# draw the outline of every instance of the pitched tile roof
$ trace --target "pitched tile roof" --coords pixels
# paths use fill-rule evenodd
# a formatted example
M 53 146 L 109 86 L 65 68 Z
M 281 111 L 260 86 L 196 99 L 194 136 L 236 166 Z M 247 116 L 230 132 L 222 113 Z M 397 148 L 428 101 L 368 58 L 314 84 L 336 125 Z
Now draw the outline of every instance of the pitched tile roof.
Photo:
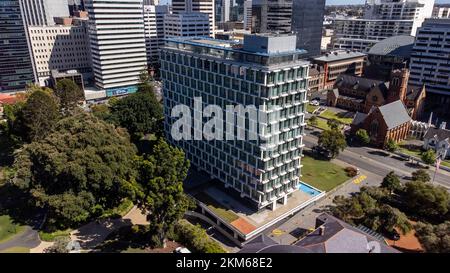
M 411 117 L 409 116 L 407 111 L 402 101 L 398 100 L 397 101 L 381 106 L 378 108 L 380 111 L 389 130 L 390 129 L 391 129 L 411 121 Z
M 448 138 L 450 139 L 450 130 L 431 127 L 431 128 L 428 129 L 424 137 L 424 139 L 428 139 L 436 137 L 439 142 Z

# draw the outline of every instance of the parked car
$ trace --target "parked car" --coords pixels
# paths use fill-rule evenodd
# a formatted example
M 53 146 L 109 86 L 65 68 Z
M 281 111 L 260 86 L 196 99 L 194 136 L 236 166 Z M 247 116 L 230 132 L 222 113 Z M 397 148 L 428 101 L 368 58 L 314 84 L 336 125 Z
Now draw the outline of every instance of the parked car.
M 310 103 L 310 105 L 317 106 L 321 105 L 320 104 L 319 101 L 316 100 L 312 100 Z
M 187 248 L 183 247 L 177 247 L 174 251 L 174 253 L 191 253 Z

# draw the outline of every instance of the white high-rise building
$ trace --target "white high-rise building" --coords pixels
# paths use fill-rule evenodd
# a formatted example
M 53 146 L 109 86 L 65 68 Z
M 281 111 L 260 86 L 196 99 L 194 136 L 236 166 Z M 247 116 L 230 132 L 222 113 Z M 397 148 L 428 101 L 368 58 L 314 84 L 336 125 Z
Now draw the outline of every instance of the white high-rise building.
M 106 90 L 106 96 L 113 96 L 136 92 L 140 74 L 147 66 L 146 46 L 145 42 L 144 27 L 143 0 L 86 0 L 85 5 L 89 14 L 89 30 L 93 68 L 96 87 Z
M 169 13 L 169 6 L 165 5 L 144 5 L 144 16 L 145 32 L 145 36 L 147 55 L 147 60 L 148 66 L 154 68 L 158 66 L 159 60 L 159 48 L 164 45 L 164 16 Z
M 176 14 L 166 14 L 164 18 L 164 38 L 177 37 L 188 37 L 209 36 L 210 32 L 210 28 L 208 15 L 203 13 L 193 12 L 183 12 Z
M 243 13 L 244 21 L 244 29 L 247 30 L 251 30 L 252 24 L 252 1 L 250 0 L 246 0 L 248 1 L 244 1 L 244 9 Z
M 415 36 L 418 26 L 419 28 L 425 19 L 432 16 L 434 0 L 366 0 L 366 11 L 363 18 L 354 18 L 334 19 L 333 22 L 336 38 L 333 43 L 334 49 L 346 49 L 366 51 L 379 41 L 393 36 L 406 35 L 410 35 Z
M 33 58 L 40 86 L 49 86 L 48 80 L 52 70 L 65 71 L 72 70 L 76 70 L 80 73 L 87 74 L 91 72 L 91 60 L 89 44 L 89 40 L 87 32 L 86 25 L 71 25 L 65 26 L 61 25 L 49 26 L 33 26 L 29 27 L 29 37 L 33 54 Z
M 443 4 L 439 5 L 435 5 L 433 10 L 433 14 L 432 17 L 435 18 L 450 18 L 450 4 Z
M 208 14 L 209 20 L 210 31 L 210 35 L 214 35 L 215 27 L 215 0 L 172 0 L 172 13 L 175 14 L 183 12 L 199 12 Z
M 24 19 L 27 26 L 33 26 L 54 25 L 54 17 L 65 17 L 69 16 L 69 11 L 68 0 L 20 0 L 22 10 Z
M 435 114 L 438 110 L 438 108 L 442 108 L 444 113 L 450 114 L 450 110 L 448 106 L 450 105 L 450 19 L 426 19 L 421 28 L 418 29 L 416 40 L 411 53 L 410 68 L 410 73 L 409 84 L 418 86 L 425 85 L 427 93 L 427 99 Z

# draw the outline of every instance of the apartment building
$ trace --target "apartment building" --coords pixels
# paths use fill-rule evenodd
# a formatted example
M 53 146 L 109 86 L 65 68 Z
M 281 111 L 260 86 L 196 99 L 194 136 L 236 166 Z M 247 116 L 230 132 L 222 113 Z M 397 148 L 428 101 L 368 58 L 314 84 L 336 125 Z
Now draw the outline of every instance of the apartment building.
M 175 14 L 186 12 L 193 12 L 198 13 L 198 12 L 207 14 L 209 19 L 210 35 L 213 36 L 216 28 L 215 23 L 215 0 L 172 0 L 172 13 Z
M 267 208 L 275 210 L 278 204 L 287 204 L 289 196 L 299 188 L 300 179 L 301 157 L 303 145 L 302 141 L 305 123 L 304 119 L 309 65 L 301 56 L 306 51 L 296 50 L 296 37 L 292 35 L 284 36 L 262 35 L 246 35 L 243 43 L 203 38 L 182 37 L 169 39 L 161 51 L 161 76 L 163 80 L 163 86 L 165 117 L 165 131 L 170 142 L 182 148 L 192 164 L 223 183 L 225 187 L 251 203 L 256 210 Z M 244 117 L 244 123 L 225 122 L 224 127 L 232 128 L 232 132 L 227 134 L 227 139 L 203 140 L 174 139 L 171 133 L 177 118 L 170 116 L 174 106 L 184 104 L 194 113 L 193 123 L 199 122 L 204 129 L 205 120 L 195 107 L 200 105 L 193 98 L 201 98 L 201 106 L 216 105 L 224 109 L 229 105 L 256 106 L 268 117 L 266 121 L 257 121 L 262 137 L 255 141 L 249 139 L 239 140 L 233 132 L 243 129 L 248 137 L 255 121 Z M 194 136 L 202 135 L 201 129 L 193 128 Z M 226 111 L 233 116 L 237 113 Z
M 292 22 L 292 0 L 252 0 L 252 33 L 267 33 L 271 32 L 278 33 L 287 33 L 291 32 Z
M 86 0 L 85 3 L 89 16 L 89 31 L 92 59 L 92 63 L 96 87 L 102 90 L 105 90 L 108 97 L 136 92 L 140 74 L 147 66 L 147 61 L 145 37 L 143 5 L 142 0 L 109 0 L 106 2 L 102 0 Z
M 432 17 L 435 18 L 450 18 L 450 4 L 443 4 L 437 5 L 437 3 L 434 7 Z
M 210 36 L 210 31 L 209 18 L 207 14 L 203 13 L 185 12 L 174 14 L 166 14 L 164 17 L 164 34 L 165 38 L 175 37 Z
M 450 19 L 426 19 L 423 25 L 418 31 L 415 43 L 412 50 L 410 64 L 410 84 L 415 85 L 426 85 L 427 97 L 429 105 L 432 109 L 448 115 L 450 112 L 448 105 L 450 104 Z
M 366 10 L 363 18 L 353 18 L 333 19 L 333 27 L 335 32 L 336 38 L 333 42 L 333 49 L 345 49 L 356 50 L 364 52 L 368 50 L 379 41 L 393 36 L 406 35 L 410 35 L 415 36 L 417 29 L 427 17 L 431 17 L 433 9 L 434 0 L 401 0 L 397 1 L 385 0 L 366 0 Z
M 251 30 L 252 26 L 252 0 L 246 0 L 248 1 L 244 1 L 244 9 L 243 13 L 244 25 L 244 29 L 247 30 Z
M 155 69 L 159 67 L 159 48 L 164 45 L 164 16 L 170 13 L 168 5 L 144 5 L 144 15 L 145 33 L 145 37 L 147 57 L 147 61 L 149 69 Z
M 36 68 L 39 84 L 42 86 L 49 86 L 49 81 L 52 70 L 64 71 L 75 70 L 82 74 L 87 75 L 92 72 L 89 39 L 87 31 L 87 22 L 80 25 L 65 25 L 43 26 L 30 26 L 28 29 L 34 64 Z

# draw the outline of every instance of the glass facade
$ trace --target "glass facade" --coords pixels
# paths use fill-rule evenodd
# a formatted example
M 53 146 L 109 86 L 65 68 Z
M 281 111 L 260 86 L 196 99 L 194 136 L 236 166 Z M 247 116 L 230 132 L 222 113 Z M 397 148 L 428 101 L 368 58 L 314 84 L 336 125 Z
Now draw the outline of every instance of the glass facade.
M 26 31 L 22 18 L 20 6 L 18 0 L 12 0 L 10 1 L 0 1 L 0 87 L 0 92 L 4 92 L 24 90 L 27 84 L 32 83 L 35 79 L 29 47 L 28 47 Z

